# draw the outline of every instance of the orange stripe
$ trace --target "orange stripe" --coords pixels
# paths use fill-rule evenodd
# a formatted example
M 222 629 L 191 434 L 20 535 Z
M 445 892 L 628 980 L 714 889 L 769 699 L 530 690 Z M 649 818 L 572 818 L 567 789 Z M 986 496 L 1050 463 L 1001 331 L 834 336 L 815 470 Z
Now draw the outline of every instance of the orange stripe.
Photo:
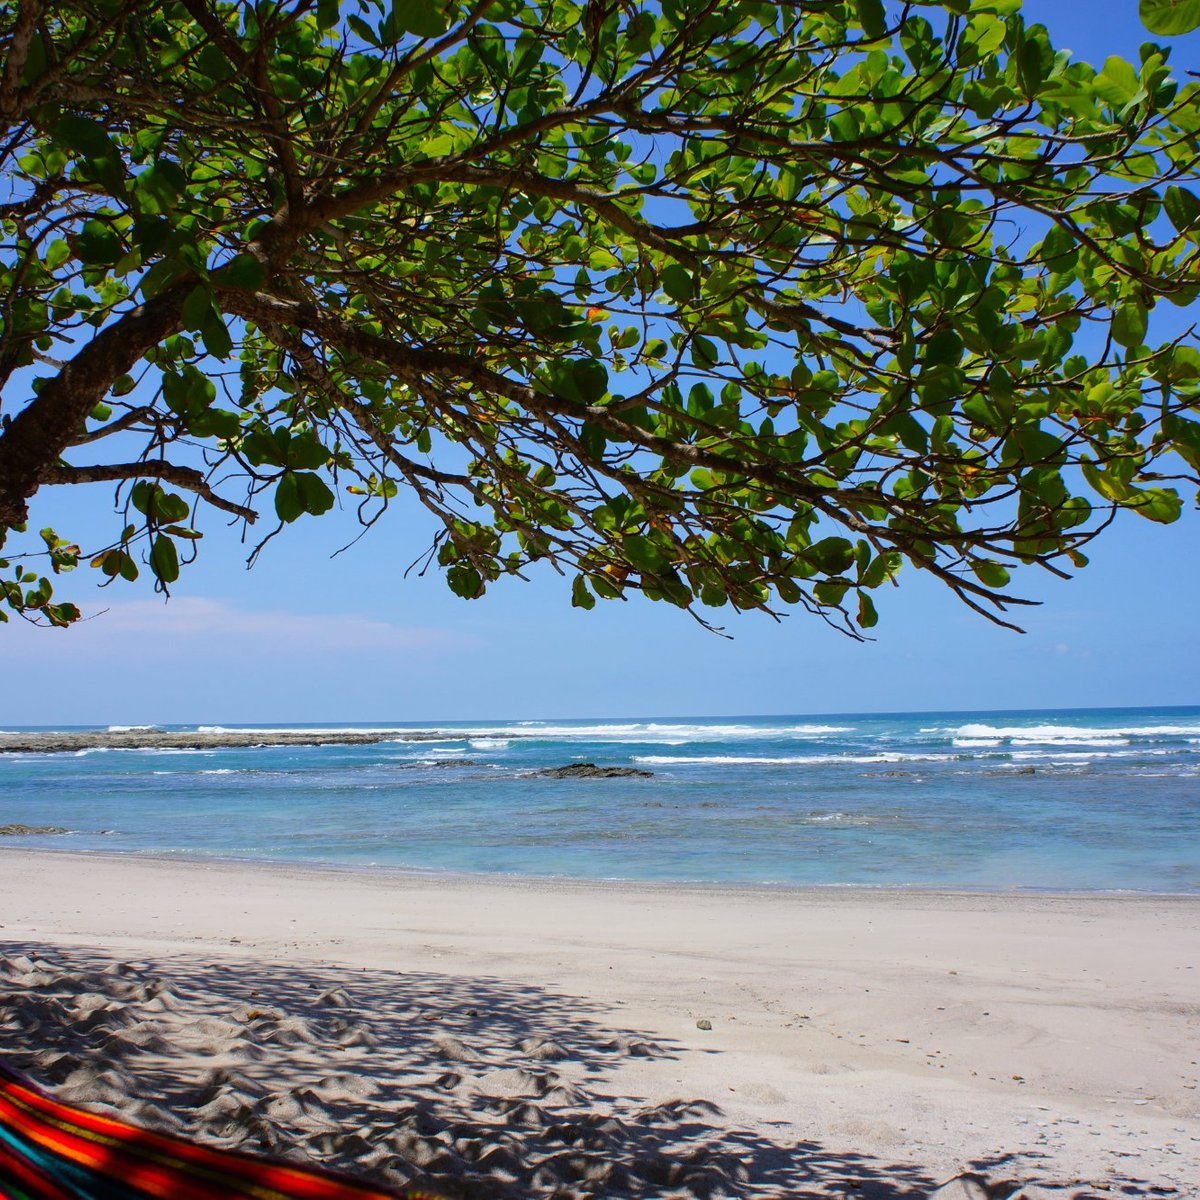
M 78 1200 L 60 1187 L 56 1181 L 35 1166 L 29 1163 L 4 1143 L 0 1141 L 0 1188 L 6 1175 L 25 1187 L 31 1189 L 31 1196 L 39 1200 Z M 8 1193 L 0 1191 L 0 1196 Z
M 350 1180 L 343 1180 L 320 1169 L 311 1170 L 255 1158 L 238 1152 L 213 1150 L 172 1137 L 142 1130 L 106 1116 L 75 1109 L 15 1081 L 0 1088 L 0 1104 L 7 1097 L 30 1115 L 21 1126 L 45 1147 L 104 1171 L 104 1157 L 90 1148 L 98 1144 L 193 1178 L 193 1184 L 183 1190 L 184 1179 L 168 1177 L 152 1164 L 136 1172 L 136 1185 L 165 1200 L 209 1200 L 214 1194 L 204 1185 L 211 1183 L 223 1188 L 217 1195 L 228 1196 L 231 1185 L 258 1200 L 351 1200 L 392 1200 L 401 1193 L 381 1191 Z M 419 1200 L 423 1193 L 403 1193 L 411 1200 Z
M 165 1200 L 208 1200 L 229 1195 L 237 1176 L 188 1167 L 169 1157 L 157 1159 L 129 1140 L 138 1131 L 126 1126 L 124 1138 L 76 1131 L 71 1124 L 58 1118 L 29 1114 L 20 1100 L 0 1093 L 0 1118 L 36 1143 L 66 1159 Z M 259 1200 L 286 1200 L 286 1194 L 256 1189 L 249 1193 Z M 197 1180 L 193 1172 L 210 1178 Z
M 341 1197 L 368 1200 L 392 1200 L 397 1193 L 382 1191 L 315 1169 L 311 1170 L 252 1157 L 238 1152 L 209 1149 L 180 1139 L 139 1129 L 109 1117 L 65 1105 L 32 1088 L 16 1086 L 29 1106 L 41 1110 L 54 1124 L 74 1126 L 86 1138 L 124 1145 L 129 1152 L 165 1163 L 175 1169 L 184 1169 L 183 1164 L 189 1162 L 200 1173 L 227 1187 L 231 1178 L 243 1177 L 242 1189 L 263 1200 L 305 1200 L 337 1200 Z M 131 1129 L 136 1129 L 138 1146 L 127 1144 Z M 237 1163 L 238 1171 L 230 1171 L 232 1163 Z

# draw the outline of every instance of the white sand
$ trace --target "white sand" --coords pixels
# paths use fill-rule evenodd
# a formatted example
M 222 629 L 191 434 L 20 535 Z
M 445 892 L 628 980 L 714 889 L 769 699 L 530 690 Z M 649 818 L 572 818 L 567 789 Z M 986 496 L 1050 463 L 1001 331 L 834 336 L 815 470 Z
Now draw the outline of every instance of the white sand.
M 391 1180 L 463 1177 L 462 1195 L 920 1197 L 961 1172 L 1023 1184 L 1023 1196 L 1200 1195 L 1200 899 L 709 889 L 441 877 L 10 851 L 0 856 L 0 1053 L 71 1098 L 112 1106 L 164 1127 L 198 1130 L 221 1143 L 299 1155 Z

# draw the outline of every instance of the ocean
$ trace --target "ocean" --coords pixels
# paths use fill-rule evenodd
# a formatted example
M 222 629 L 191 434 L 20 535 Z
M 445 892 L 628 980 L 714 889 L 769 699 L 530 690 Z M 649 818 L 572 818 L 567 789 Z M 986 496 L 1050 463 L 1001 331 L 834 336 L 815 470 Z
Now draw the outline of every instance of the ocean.
M 394 732 L 397 738 L 371 745 L 262 747 L 187 751 L 95 749 L 65 754 L 0 753 L 0 825 L 63 826 L 64 834 L 3 837 L 0 844 L 95 852 L 218 857 L 431 871 L 753 885 L 916 887 L 996 890 L 1200 892 L 1200 708 L 533 721 L 355 726 Z M 533 772 L 583 762 L 649 771 L 650 778 L 547 778 Z M 397 740 L 419 730 L 434 740 Z M 213 726 L 162 726 L 181 731 Z

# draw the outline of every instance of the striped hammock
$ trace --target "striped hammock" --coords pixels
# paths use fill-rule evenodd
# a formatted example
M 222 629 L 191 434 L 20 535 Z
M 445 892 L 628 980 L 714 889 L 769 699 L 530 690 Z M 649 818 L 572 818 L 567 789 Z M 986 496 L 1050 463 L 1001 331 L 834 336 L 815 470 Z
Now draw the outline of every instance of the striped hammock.
M 171 1200 L 222 1200 L 243 1197 L 255 1200 L 438 1200 L 426 1192 L 380 1190 L 332 1173 L 208 1147 L 178 1137 L 152 1132 L 119 1120 L 60 1103 L 0 1062 L 0 1196 L 8 1200 Z

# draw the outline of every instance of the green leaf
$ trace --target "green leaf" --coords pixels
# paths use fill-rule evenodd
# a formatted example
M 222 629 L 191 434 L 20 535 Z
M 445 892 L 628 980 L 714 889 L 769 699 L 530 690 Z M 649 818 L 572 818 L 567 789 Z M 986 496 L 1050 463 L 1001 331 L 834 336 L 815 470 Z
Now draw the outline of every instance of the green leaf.
M 227 410 L 215 408 L 210 408 L 190 418 L 190 430 L 199 437 L 216 437 L 226 440 L 235 439 L 241 428 L 241 420 L 237 413 Z
M 848 539 L 837 537 L 827 537 L 808 548 L 803 557 L 817 566 L 820 570 L 829 575 L 837 575 L 848 569 L 854 560 L 854 547 Z
M 716 366 L 719 360 L 719 353 L 714 342 L 706 337 L 699 335 L 695 335 L 692 340 L 692 356 L 697 365 L 707 367 Z
M 201 284 L 192 289 L 182 305 L 181 314 L 184 329 L 191 331 L 201 331 L 214 312 L 212 292 L 206 285 Z
M 882 37 L 887 27 L 886 16 L 882 0 L 856 0 L 858 20 L 863 32 L 867 37 L 872 39 Z
M 149 557 L 150 567 L 155 576 L 164 584 L 169 584 L 178 580 L 179 570 L 178 556 L 173 540 L 164 534 L 160 534 L 155 538 Z
M 232 287 L 248 291 L 254 291 L 260 287 L 265 277 L 265 270 L 263 264 L 253 254 L 243 253 L 238 255 L 223 267 L 220 272 L 221 283 Z
M 188 269 L 181 263 L 172 259 L 164 259 L 155 263 L 140 280 L 140 289 L 143 296 L 148 300 L 160 294 L 173 284 Z
M 823 605 L 836 606 L 841 604 L 848 589 L 848 585 L 844 582 L 836 582 L 827 580 L 816 584 L 813 588 L 814 597 Z
M 433 38 L 445 33 L 448 27 L 447 16 L 443 9 L 443 5 L 431 0 L 394 0 L 392 7 L 392 15 L 401 28 L 421 38 Z
M 66 241 L 59 239 L 51 243 L 47 249 L 45 257 L 43 261 L 47 270 L 54 271 L 70 257 L 70 247 Z
M 482 595 L 485 589 L 482 577 L 473 567 L 458 564 L 449 568 L 446 574 L 446 581 L 452 592 L 465 599 L 475 599 Z
M 572 606 L 586 610 L 594 609 L 596 601 L 589 589 L 583 576 L 576 576 L 572 585 Z
M 295 473 L 287 473 L 280 480 L 275 491 L 274 505 L 277 516 L 285 523 L 290 523 L 296 520 L 306 511 L 299 484 Z
M 1179 233 L 1186 234 L 1195 229 L 1200 219 L 1200 200 L 1190 191 L 1177 185 L 1166 189 L 1163 199 L 1163 206 L 1171 222 Z
M 583 403 L 594 404 L 606 395 L 608 390 L 608 373 L 603 364 L 595 359 L 579 359 L 573 360 L 570 370 L 575 387 Z
M 681 303 L 691 299 L 693 292 L 693 277 L 687 269 L 678 263 L 671 263 L 664 268 L 661 275 L 663 289 L 671 299 Z
M 989 560 L 979 560 L 971 564 L 973 572 L 984 585 L 990 588 L 997 589 L 1006 586 L 1010 580 L 1010 575 L 1007 569 L 1000 563 Z
M 957 365 L 961 356 L 963 347 L 962 340 L 954 330 L 947 328 L 939 331 L 931 337 L 925 348 L 924 365 L 927 368 L 939 365 Z
M 311 430 L 304 430 L 287 438 L 286 431 L 277 431 L 276 437 L 281 440 L 285 439 L 285 456 L 287 465 L 292 468 L 312 469 L 326 465 L 330 457 L 329 452 Z
M 667 561 L 654 544 L 642 534 L 629 534 L 622 538 L 622 550 L 627 560 L 633 567 L 642 572 L 655 574 L 667 566 Z
M 150 515 L 158 522 L 166 523 L 182 521 L 189 515 L 191 510 L 189 503 L 177 494 L 164 492 L 161 488 L 154 487 L 154 501 Z
M 866 592 L 858 591 L 858 623 L 861 628 L 874 628 L 878 622 L 878 614 L 872 598 Z
M 1141 489 L 1132 500 L 1126 505 L 1140 516 L 1158 523 L 1167 524 L 1176 521 L 1182 513 L 1182 502 L 1178 494 L 1169 489 Z
M 89 265 L 112 265 L 124 253 L 120 239 L 107 223 L 92 218 L 85 223 L 75 239 L 75 249 L 80 260 Z
M 153 498 L 153 491 L 155 486 L 144 480 L 140 480 L 133 485 L 130 495 L 131 504 L 136 510 L 144 514 L 147 512 Z
M 1103 70 L 1095 79 L 1094 86 L 1097 94 L 1115 108 L 1121 109 L 1135 97 L 1139 90 L 1140 84 L 1137 73 L 1131 64 L 1116 56 L 1110 56 L 1105 62 Z
M 90 118 L 71 114 L 63 118 L 54 125 L 54 135 L 57 140 L 84 159 L 98 178 L 116 194 L 124 191 L 124 171 L 120 154 L 103 125 Z
M 1136 349 L 1143 344 L 1148 329 L 1148 316 L 1145 308 L 1139 301 L 1127 300 L 1113 315 L 1111 326 L 1112 336 L 1120 344 L 1128 349 Z
M 305 511 L 312 515 L 317 516 L 329 511 L 335 503 L 335 497 L 324 481 L 316 474 L 305 472 L 295 475 L 301 501 Z
M 1139 13 L 1143 23 L 1150 32 L 1162 36 L 1177 36 L 1188 33 L 1200 27 L 1200 0 L 1139 0 Z
M 106 129 L 98 121 L 82 116 L 73 115 L 64 117 L 54 125 L 54 138 L 71 149 L 87 158 L 96 159 L 110 157 L 117 157 L 117 150 Z
M 232 340 L 224 320 L 220 314 L 214 309 L 210 308 L 209 317 L 205 320 L 201 333 L 205 347 L 209 354 L 219 359 L 227 359 L 232 352 Z

